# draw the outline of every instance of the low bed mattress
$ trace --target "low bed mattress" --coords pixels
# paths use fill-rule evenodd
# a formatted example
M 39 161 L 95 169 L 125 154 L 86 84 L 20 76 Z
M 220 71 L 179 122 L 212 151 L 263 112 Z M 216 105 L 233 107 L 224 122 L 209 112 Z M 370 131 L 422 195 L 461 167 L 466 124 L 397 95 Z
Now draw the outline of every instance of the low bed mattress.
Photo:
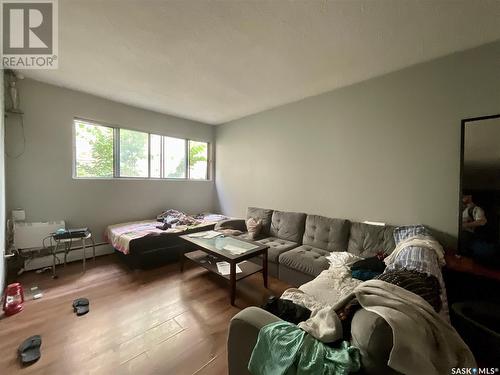
M 163 224 L 155 220 L 147 220 L 130 222 L 112 225 L 107 226 L 104 236 L 107 242 L 111 244 L 116 250 L 125 255 L 134 254 L 139 254 L 148 251 L 175 246 L 177 242 L 181 243 L 179 236 L 185 234 L 213 229 L 216 223 L 225 217 L 219 215 L 207 214 L 199 224 L 193 225 L 180 225 L 164 230 L 157 228 Z

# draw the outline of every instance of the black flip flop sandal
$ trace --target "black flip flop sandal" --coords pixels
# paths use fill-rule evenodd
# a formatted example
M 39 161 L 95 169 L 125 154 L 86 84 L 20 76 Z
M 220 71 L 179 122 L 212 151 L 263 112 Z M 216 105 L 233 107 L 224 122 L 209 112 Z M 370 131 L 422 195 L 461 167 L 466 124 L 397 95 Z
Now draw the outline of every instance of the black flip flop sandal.
M 85 314 L 89 312 L 89 300 L 86 298 L 79 298 L 75 300 L 74 299 L 73 304 L 74 312 L 76 312 L 77 316 L 80 316 Z
M 40 358 L 41 354 L 40 349 L 42 342 L 40 335 L 36 335 L 28 338 L 19 346 L 18 351 L 18 356 L 20 360 L 23 365 L 29 365 L 35 362 Z

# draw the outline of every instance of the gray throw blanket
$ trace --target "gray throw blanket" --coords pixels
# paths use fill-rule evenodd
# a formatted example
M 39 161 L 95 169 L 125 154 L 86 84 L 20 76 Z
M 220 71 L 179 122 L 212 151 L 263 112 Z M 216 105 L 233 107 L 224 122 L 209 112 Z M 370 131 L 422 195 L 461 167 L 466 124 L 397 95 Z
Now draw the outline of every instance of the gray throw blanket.
M 313 313 L 310 319 L 299 324 L 299 327 L 323 342 L 334 341 L 342 336 L 341 328 L 338 316 L 334 313 L 356 297 L 363 308 L 380 316 L 391 326 L 393 334 L 393 347 L 389 357 L 388 366 L 397 371 L 409 375 L 430 375 L 449 374 L 452 367 L 477 367 L 473 354 L 452 326 L 436 313 L 432 306 L 419 296 L 395 285 L 379 280 L 369 280 L 356 287 L 353 292 L 338 302 L 335 306 L 322 309 Z

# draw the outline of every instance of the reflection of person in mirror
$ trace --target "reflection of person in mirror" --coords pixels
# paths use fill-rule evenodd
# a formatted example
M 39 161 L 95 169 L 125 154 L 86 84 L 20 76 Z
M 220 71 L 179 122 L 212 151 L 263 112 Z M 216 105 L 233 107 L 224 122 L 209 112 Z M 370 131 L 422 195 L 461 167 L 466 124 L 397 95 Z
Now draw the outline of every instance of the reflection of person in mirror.
M 487 222 L 487 220 L 483 209 L 475 204 L 472 199 L 472 195 L 468 194 L 464 194 L 462 198 L 463 205 L 462 218 L 462 253 L 469 253 L 473 242 L 476 238 L 478 229 L 485 226 Z

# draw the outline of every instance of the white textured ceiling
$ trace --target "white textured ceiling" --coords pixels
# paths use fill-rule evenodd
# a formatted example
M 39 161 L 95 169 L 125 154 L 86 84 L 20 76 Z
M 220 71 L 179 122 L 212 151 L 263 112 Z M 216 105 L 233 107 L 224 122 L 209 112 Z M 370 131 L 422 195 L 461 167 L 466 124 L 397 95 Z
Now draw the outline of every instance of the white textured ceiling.
M 500 39 L 500 0 L 474 0 L 452 1 L 429 0 L 289 1 L 221 1 L 187 0 L 181 1 L 119 0 L 59 0 L 60 69 L 53 71 L 24 71 L 28 77 L 148 109 L 214 124 L 222 123 L 286 103 L 324 92 L 457 51 Z

